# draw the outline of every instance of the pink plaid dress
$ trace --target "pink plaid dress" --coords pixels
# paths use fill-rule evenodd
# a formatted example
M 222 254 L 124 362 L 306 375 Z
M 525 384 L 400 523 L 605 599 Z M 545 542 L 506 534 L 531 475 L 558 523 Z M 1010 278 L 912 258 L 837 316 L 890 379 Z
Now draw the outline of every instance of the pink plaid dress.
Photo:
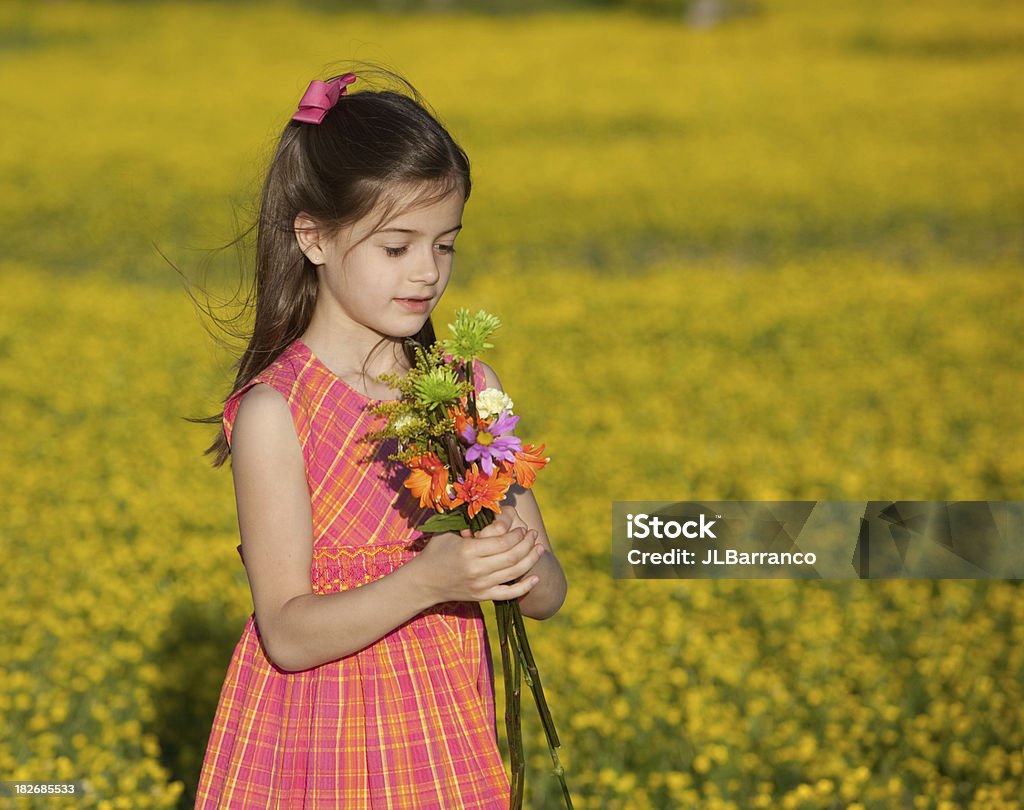
M 425 611 L 359 652 L 305 671 L 289 672 L 278 669 L 264 654 L 254 614 L 249 617 L 229 665 L 212 728 L 198 786 L 196 808 L 237 810 L 310 808 L 353 810 L 372 808 L 503 809 L 508 806 L 509 784 L 496 738 L 492 665 L 479 603 L 443 603 Z M 256 383 L 268 383 L 287 399 L 303 451 L 312 506 L 314 538 L 310 580 L 312 593 L 327 594 L 354 588 L 389 574 L 416 554 L 421 534 L 413 528 L 426 515 L 401 483 L 405 474 L 386 464 L 393 442 L 369 444 L 358 439 L 382 421 L 366 411 L 373 403 L 328 370 L 301 341 L 294 341 L 275 362 L 225 403 L 224 422 L 229 442 L 241 395 Z

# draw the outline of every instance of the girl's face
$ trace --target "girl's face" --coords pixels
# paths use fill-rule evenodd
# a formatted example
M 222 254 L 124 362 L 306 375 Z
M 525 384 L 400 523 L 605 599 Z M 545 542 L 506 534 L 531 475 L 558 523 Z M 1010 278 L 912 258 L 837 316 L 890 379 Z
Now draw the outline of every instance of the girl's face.
M 351 339 L 363 335 L 375 341 L 382 337 L 407 337 L 419 332 L 440 299 L 448 283 L 452 268 L 455 239 L 460 230 L 464 199 L 461 193 L 454 193 L 437 202 L 402 212 L 374 231 L 379 218 L 375 212 L 316 245 L 319 252 L 304 250 L 317 266 L 319 285 L 317 309 Z

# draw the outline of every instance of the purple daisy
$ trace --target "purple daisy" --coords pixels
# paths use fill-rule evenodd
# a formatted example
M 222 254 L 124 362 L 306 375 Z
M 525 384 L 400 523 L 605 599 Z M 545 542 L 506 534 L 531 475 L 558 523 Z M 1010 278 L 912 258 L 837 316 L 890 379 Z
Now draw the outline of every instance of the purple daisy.
M 479 431 L 468 421 L 461 434 L 461 438 L 470 445 L 465 457 L 467 464 L 479 460 L 482 471 L 487 475 L 492 475 L 494 461 L 503 461 L 514 462 L 516 452 L 521 451 L 521 440 L 511 434 L 520 417 L 511 415 L 504 410 L 493 423 Z

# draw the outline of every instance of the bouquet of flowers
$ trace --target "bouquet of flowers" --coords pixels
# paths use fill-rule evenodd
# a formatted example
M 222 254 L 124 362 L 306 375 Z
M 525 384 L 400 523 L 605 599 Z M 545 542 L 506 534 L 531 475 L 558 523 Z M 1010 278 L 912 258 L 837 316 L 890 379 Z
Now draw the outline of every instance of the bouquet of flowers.
M 429 348 L 415 347 L 416 363 L 406 376 L 382 375 L 381 379 L 401 392 L 400 399 L 377 404 L 372 412 L 387 419 L 384 427 L 370 437 L 374 439 L 397 438 L 399 451 L 390 457 L 411 470 L 404 484 L 422 505 L 435 511 L 419 528 L 425 532 L 457 532 L 467 528 L 478 531 L 491 523 L 500 511 L 500 504 L 513 483 L 528 489 L 549 459 L 543 456 L 544 446 L 525 445 L 512 433 L 520 417 L 512 414 L 513 401 L 499 389 L 487 389 L 476 394 L 473 379 L 473 360 L 492 345 L 489 340 L 501 322 L 483 310 L 473 315 L 462 308 L 449 328 L 452 336 Z M 567 808 L 573 807 L 557 752 L 560 744 L 546 701 L 517 600 L 495 601 L 497 628 L 505 687 L 505 715 L 512 770 L 510 808 L 522 808 L 525 769 L 520 720 L 520 684 L 524 676 L 536 703 Z

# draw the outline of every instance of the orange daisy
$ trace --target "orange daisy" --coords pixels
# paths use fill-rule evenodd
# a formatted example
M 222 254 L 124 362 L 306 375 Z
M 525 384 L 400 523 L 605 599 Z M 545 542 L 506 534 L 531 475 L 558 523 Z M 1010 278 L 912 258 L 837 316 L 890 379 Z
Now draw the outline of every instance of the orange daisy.
M 487 420 L 475 419 L 467 414 L 465 410 L 461 408 L 454 408 L 449 411 L 449 415 L 453 420 L 456 434 L 461 436 L 467 426 L 471 426 L 477 429 L 481 429 L 487 422 Z
M 542 455 L 545 448 L 544 444 L 537 447 L 531 445 L 523 445 L 521 450 L 515 453 L 515 460 L 511 465 L 505 464 L 506 468 L 511 466 L 516 482 L 525 489 L 530 488 L 536 479 L 536 472 L 543 468 L 551 459 Z
M 456 496 L 452 505 L 457 506 L 467 504 L 469 517 L 472 518 L 484 508 L 490 509 L 496 514 L 500 513 L 500 504 L 512 482 L 512 477 L 496 468 L 493 475 L 489 476 L 481 472 L 475 463 L 466 472 L 464 478 L 454 484 Z
M 437 512 L 449 509 L 454 505 L 448 493 L 448 471 L 435 453 L 429 453 L 413 459 L 408 463 L 411 471 L 404 484 L 419 501 L 421 507 L 432 506 Z

